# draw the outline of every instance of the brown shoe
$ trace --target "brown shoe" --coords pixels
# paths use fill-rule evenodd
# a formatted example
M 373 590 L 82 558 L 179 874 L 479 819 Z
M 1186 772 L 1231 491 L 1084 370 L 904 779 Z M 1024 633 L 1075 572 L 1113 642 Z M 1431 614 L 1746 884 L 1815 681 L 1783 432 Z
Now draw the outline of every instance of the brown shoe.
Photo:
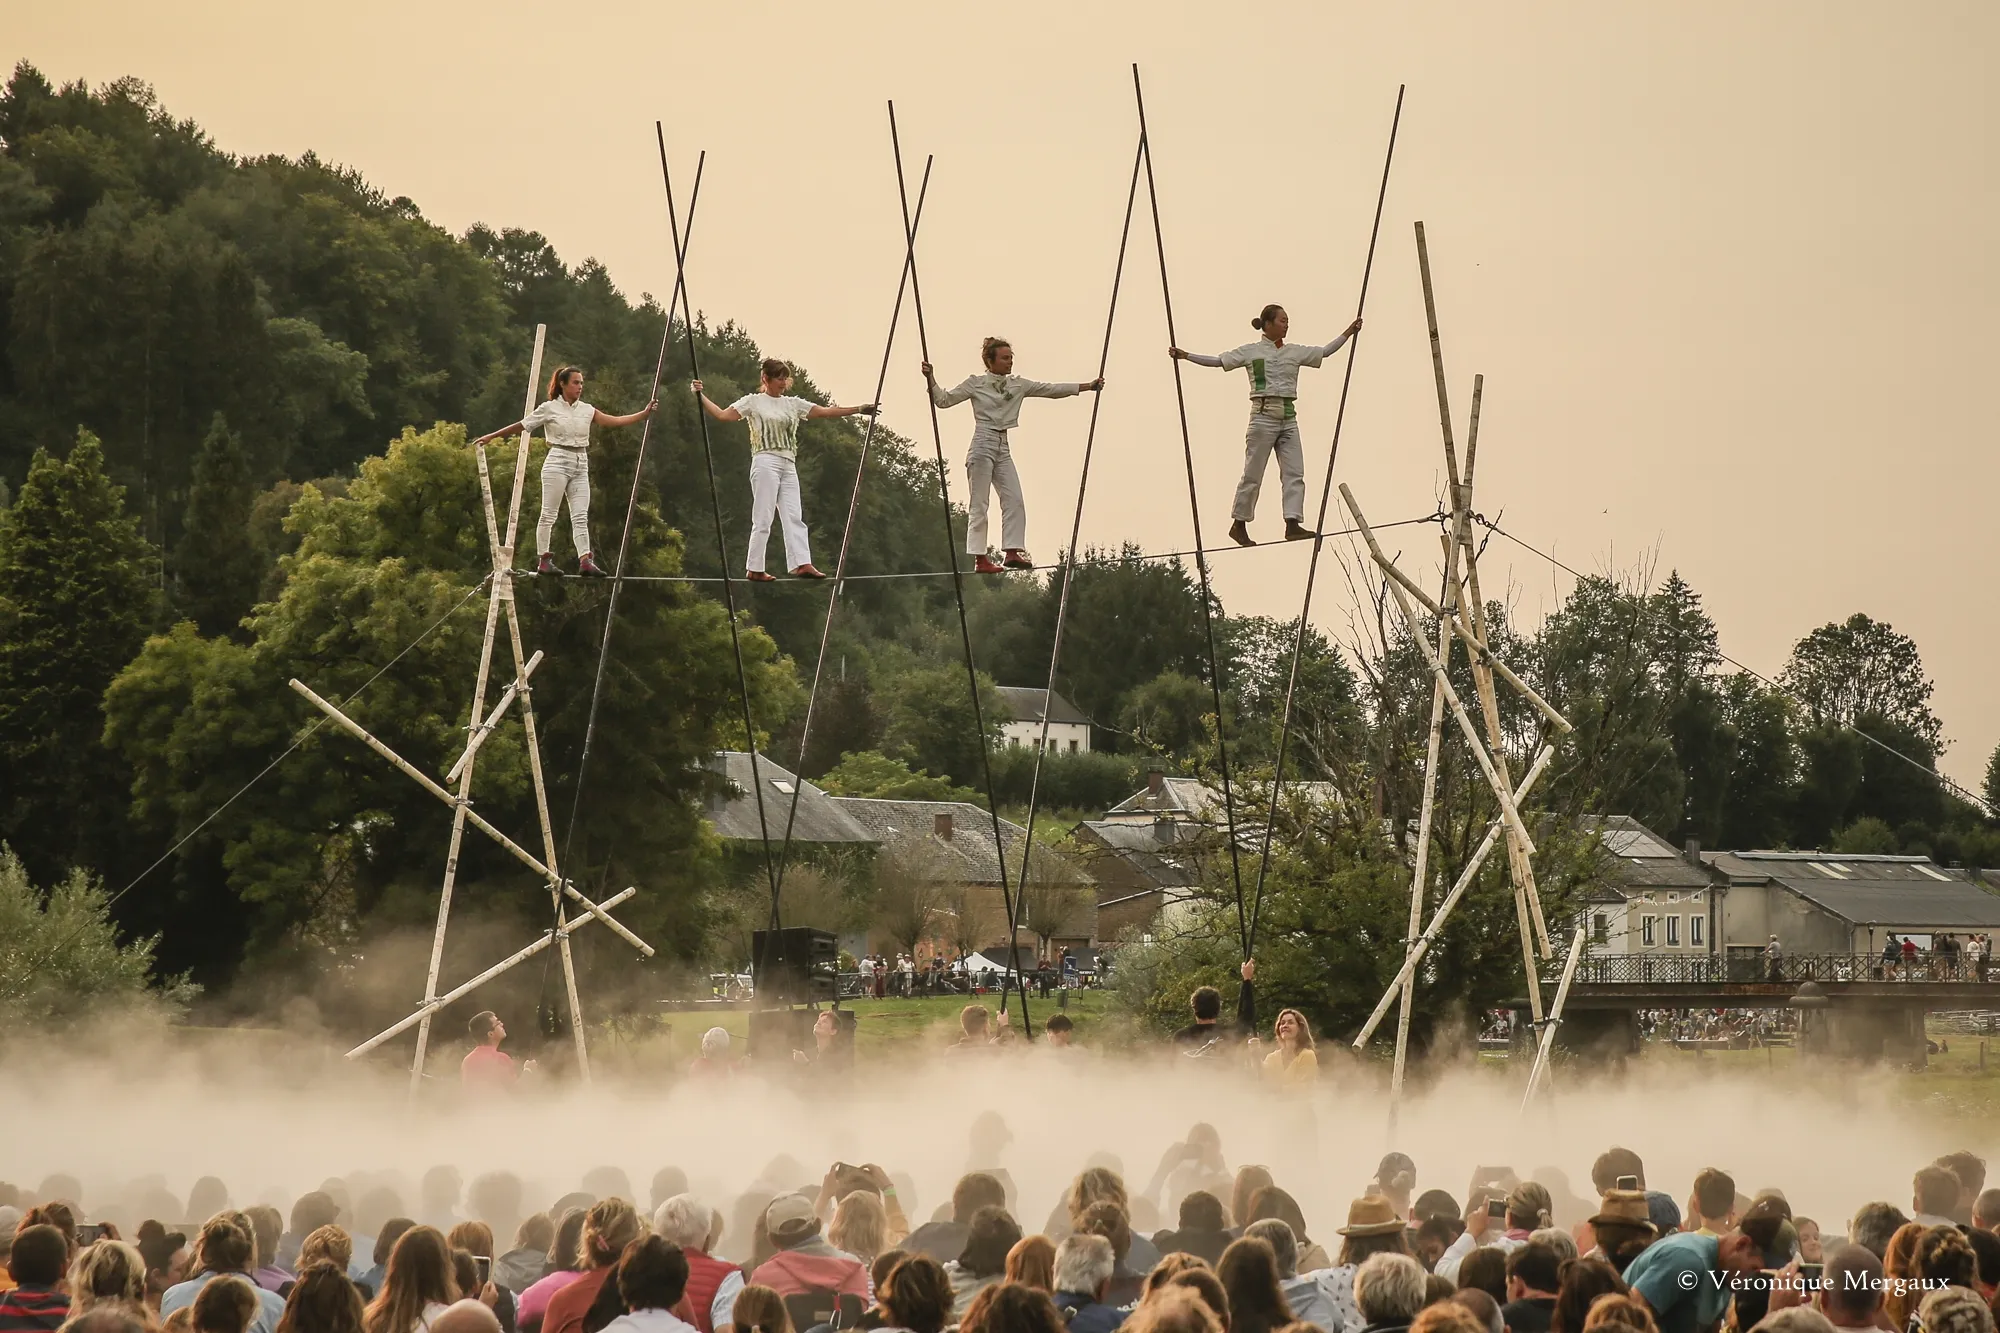
M 1010 549 L 1005 552 L 1004 564 L 1006 568 L 1026 570 L 1030 570 L 1034 568 L 1033 562 L 1027 551 L 1019 549 Z
M 1004 566 L 992 560 L 988 554 L 980 553 L 975 559 L 972 572 L 982 575 L 997 575 L 1005 572 Z
M 1301 520 L 1287 519 L 1284 537 L 1288 540 L 1304 540 L 1316 538 L 1321 534 L 1304 526 Z
M 757 582 L 767 582 L 776 581 L 775 576 L 765 571 L 758 570 L 747 572 L 746 576 L 747 580 Z
M 1228 531 L 1229 538 L 1240 546 L 1253 546 L 1257 544 L 1247 531 L 1246 523 L 1241 520 L 1234 522 Z
M 825 579 L 827 575 L 810 564 L 804 564 L 789 571 L 793 577 L 805 579 Z

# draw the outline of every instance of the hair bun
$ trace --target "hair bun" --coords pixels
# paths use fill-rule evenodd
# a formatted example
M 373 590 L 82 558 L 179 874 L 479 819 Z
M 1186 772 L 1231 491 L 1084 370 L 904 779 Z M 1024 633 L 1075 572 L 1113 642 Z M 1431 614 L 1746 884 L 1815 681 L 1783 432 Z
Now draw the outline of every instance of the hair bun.
M 1259 317 L 1254 317 L 1250 322 L 1253 329 L 1262 331 L 1264 322 L 1261 316 Z

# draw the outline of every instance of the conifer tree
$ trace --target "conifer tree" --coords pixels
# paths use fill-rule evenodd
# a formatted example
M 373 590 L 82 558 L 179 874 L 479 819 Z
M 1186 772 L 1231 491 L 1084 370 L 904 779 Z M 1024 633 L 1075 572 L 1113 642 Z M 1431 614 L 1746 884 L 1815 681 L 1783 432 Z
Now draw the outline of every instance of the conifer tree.
M 261 578 L 262 562 L 249 524 L 256 493 L 244 447 L 221 413 L 216 414 L 197 456 L 182 533 L 173 555 L 176 611 L 194 620 L 205 636 L 240 635 L 240 623 L 253 604 Z

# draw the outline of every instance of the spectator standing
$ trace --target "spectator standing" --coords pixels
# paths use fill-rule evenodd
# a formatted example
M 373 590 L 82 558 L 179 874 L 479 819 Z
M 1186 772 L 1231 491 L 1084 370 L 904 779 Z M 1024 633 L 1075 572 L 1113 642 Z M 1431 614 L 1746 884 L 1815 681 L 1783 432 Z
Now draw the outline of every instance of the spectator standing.
M 182 1308 L 191 1307 L 202 1288 L 219 1276 L 239 1276 L 250 1282 L 249 1270 L 256 1254 L 249 1221 L 242 1213 L 222 1213 L 208 1219 L 194 1245 L 195 1276 L 165 1292 L 161 1300 L 161 1316 L 166 1319 Z M 254 1333 L 273 1333 L 286 1303 L 275 1293 L 253 1285 L 260 1307 L 251 1324 Z
M 1427 1276 L 1413 1258 L 1399 1253 L 1378 1253 L 1371 1256 L 1360 1265 L 1354 1276 L 1354 1300 L 1363 1321 L 1361 1333 L 1398 1333 L 1409 1328 L 1424 1304 L 1427 1290 Z
M 604 1333 L 696 1333 L 695 1327 L 673 1313 L 688 1289 L 691 1269 L 681 1248 L 658 1234 L 639 1238 L 626 1247 L 616 1266 L 618 1287 L 628 1312 L 606 1324 Z
M 1723 1238 L 1694 1232 L 1673 1235 L 1653 1243 L 1633 1260 L 1624 1275 L 1634 1294 L 1641 1298 L 1663 1333 L 1695 1333 L 1720 1321 L 1729 1303 L 1733 1274 L 1754 1272 L 1762 1267 L 1762 1253 L 1753 1237 L 1738 1231 Z
M 1152 1241 L 1163 1255 L 1177 1251 L 1195 1255 L 1211 1264 L 1217 1262 L 1233 1238 L 1228 1230 L 1226 1214 L 1220 1199 L 1206 1190 L 1195 1190 L 1180 1201 L 1177 1228 L 1156 1233 Z
M 361 1276 L 358 1283 L 372 1293 L 380 1293 L 385 1281 L 388 1262 L 396 1241 L 416 1224 L 413 1219 L 405 1217 L 389 1217 L 377 1230 L 371 1253 L 371 1265 Z
M 1226 1294 L 1230 1333 L 1276 1333 L 1294 1323 L 1293 1313 L 1283 1292 L 1275 1252 L 1266 1241 L 1251 1236 L 1233 1241 L 1224 1252 L 1215 1270 Z
M 1279 1218 L 1266 1218 L 1253 1223 L 1244 1230 L 1244 1237 L 1261 1240 L 1271 1249 L 1277 1272 L 1279 1288 L 1294 1321 L 1308 1323 L 1326 1333 L 1339 1333 L 1344 1326 L 1336 1323 L 1331 1301 L 1313 1278 L 1299 1275 L 1297 1241 L 1291 1227 Z
M 1560 1288 L 1558 1255 L 1548 1244 L 1531 1240 L 1506 1257 L 1506 1302 L 1502 1309 L 1502 1316 L 1510 1333 L 1549 1333 Z
M 1330 1322 L 1334 1329 L 1355 1327 L 1367 1320 L 1357 1304 L 1356 1291 L 1360 1267 L 1377 1254 L 1408 1255 L 1404 1224 L 1389 1200 L 1380 1195 L 1367 1195 L 1350 1203 L 1347 1224 L 1337 1231 L 1343 1241 L 1337 1265 L 1310 1273 L 1331 1309 Z
M 71 1304 L 70 1313 L 74 1317 L 101 1307 L 119 1308 L 142 1317 L 147 1314 L 145 1261 L 138 1249 L 121 1241 L 101 1239 L 79 1251 L 70 1266 L 66 1285 Z
M 245 1333 L 258 1313 L 261 1295 L 271 1294 L 262 1291 L 244 1275 L 221 1275 L 203 1287 L 191 1304 L 189 1324 L 194 1333 Z
M 1598 1299 L 1611 1294 L 1624 1295 L 1629 1289 L 1612 1265 L 1604 1259 L 1586 1257 L 1560 1265 L 1558 1298 L 1551 1320 L 1551 1333 L 1582 1333 L 1591 1307 Z
M 1068 1237 L 1056 1248 L 1053 1271 L 1054 1301 L 1070 1333 L 1111 1333 L 1125 1321 L 1126 1312 L 1105 1301 L 1116 1265 L 1110 1242 L 1101 1237 L 1079 1232 Z
M 623 1249 L 641 1234 L 642 1227 L 634 1207 L 623 1198 L 600 1199 L 586 1214 L 580 1235 L 582 1275 L 550 1296 L 541 1326 L 543 1333 L 581 1333 L 586 1315 L 613 1272 Z M 399 1331 L 370 1329 L 370 1333 L 395 1333 Z
M 33 1333 L 60 1328 L 70 1313 L 70 1297 L 61 1290 L 69 1255 L 68 1243 L 59 1228 L 48 1224 L 30 1224 L 15 1233 L 8 1263 L 15 1285 L 0 1296 L 0 1333 Z
M 1434 1268 L 1438 1275 L 1458 1283 L 1460 1263 L 1475 1250 L 1484 1247 L 1494 1247 L 1507 1254 L 1525 1244 L 1534 1230 L 1547 1225 L 1551 1219 L 1551 1200 L 1547 1190 L 1534 1182 L 1521 1182 L 1502 1195 L 1495 1186 L 1472 1190 L 1465 1216 L 1465 1230 L 1446 1250 Z M 1488 1205 L 1500 1199 L 1504 1223 L 1502 1235 L 1492 1235 L 1494 1221 Z
M 1897 1207 L 1885 1202 L 1877 1202 L 1864 1205 L 1854 1215 L 1849 1226 L 1849 1236 L 1852 1242 L 1869 1250 L 1879 1261 L 1885 1258 L 1893 1237 L 1909 1220 Z
M 338 1224 L 341 1211 L 340 1206 L 331 1194 L 321 1189 L 303 1194 L 294 1202 L 290 1211 L 289 1227 L 280 1238 L 275 1251 L 275 1265 L 281 1268 L 296 1271 L 299 1261 L 298 1257 L 306 1237 L 320 1228 Z
M 1299 1272 L 1309 1273 L 1332 1266 L 1332 1260 L 1323 1247 L 1309 1238 L 1301 1208 L 1290 1193 L 1274 1184 L 1258 1191 L 1252 1196 L 1247 1216 L 1239 1220 L 1246 1226 L 1268 1219 L 1284 1222 L 1293 1238 L 1297 1253 L 1296 1267 Z M 1385 1195 L 1395 1208 L 1394 1197 Z
M 1913 1181 L 1912 1221 L 1925 1227 L 1954 1226 L 1958 1223 L 1952 1215 L 1958 1209 L 1961 1186 L 1958 1177 L 1942 1166 L 1932 1165 L 1916 1171 Z
M 485 1093 L 512 1091 L 518 1081 L 519 1073 L 511 1057 L 498 1048 L 508 1034 L 504 1022 L 492 1011 L 482 1011 L 468 1021 L 468 1032 L 475 1044 L 461 1062 L 461 1086 L 470 1092 Z M 532 1069 L 532 1062 L 522 1068 Z

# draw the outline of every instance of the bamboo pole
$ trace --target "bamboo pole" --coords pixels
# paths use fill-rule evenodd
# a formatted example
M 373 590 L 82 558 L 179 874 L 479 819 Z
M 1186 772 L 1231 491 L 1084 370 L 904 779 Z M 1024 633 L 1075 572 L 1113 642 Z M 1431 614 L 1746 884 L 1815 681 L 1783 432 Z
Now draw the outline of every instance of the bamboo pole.
M 1539 1046 L 1522 1101 L 1521 1110 L 1526 1113 L 1547 1068 L 1557 1030 L 1561 1022 L 1572 980 L 1585 946 L 1587 924 L 1580 924 L 1572 940 L 1569 955 L 1565 962 L 1550 1014 L 1541 1029 Z
M 505 559 L 507 567 L 511 571 L 530 453 L 531 433 L 525 430 L 520 433 L 504 542 L 495 557 Z M 543 359 L 546 337 L 546 324 L 537 324 L 523 413 L 524 417 L 534 410 Z
M 521 687 L 544 658 L 539 649 L 526 664 L 518 667 L 515 680 L 509 683 L 487 718 L 473 729 L 466 749 L 445 776 L 447 781 L 455 781 L 470 761 L 475 757 L 479 747 L 494 730 L 515 699 Z
M 548 947 L 552 937 L 564 938 L 596 918 L 586 914 L 543 935 L 534 942 L 443 995 L 426 1000 L 420 1008 L 388 1028 L 348 1051 L 345 1058 L 356 1059 L 397 1036 L 441 1008 L 450 1004 Z M 636 894 L 636 888 L 628 887 L 605 901 L 605 908 L 617 906 Z

